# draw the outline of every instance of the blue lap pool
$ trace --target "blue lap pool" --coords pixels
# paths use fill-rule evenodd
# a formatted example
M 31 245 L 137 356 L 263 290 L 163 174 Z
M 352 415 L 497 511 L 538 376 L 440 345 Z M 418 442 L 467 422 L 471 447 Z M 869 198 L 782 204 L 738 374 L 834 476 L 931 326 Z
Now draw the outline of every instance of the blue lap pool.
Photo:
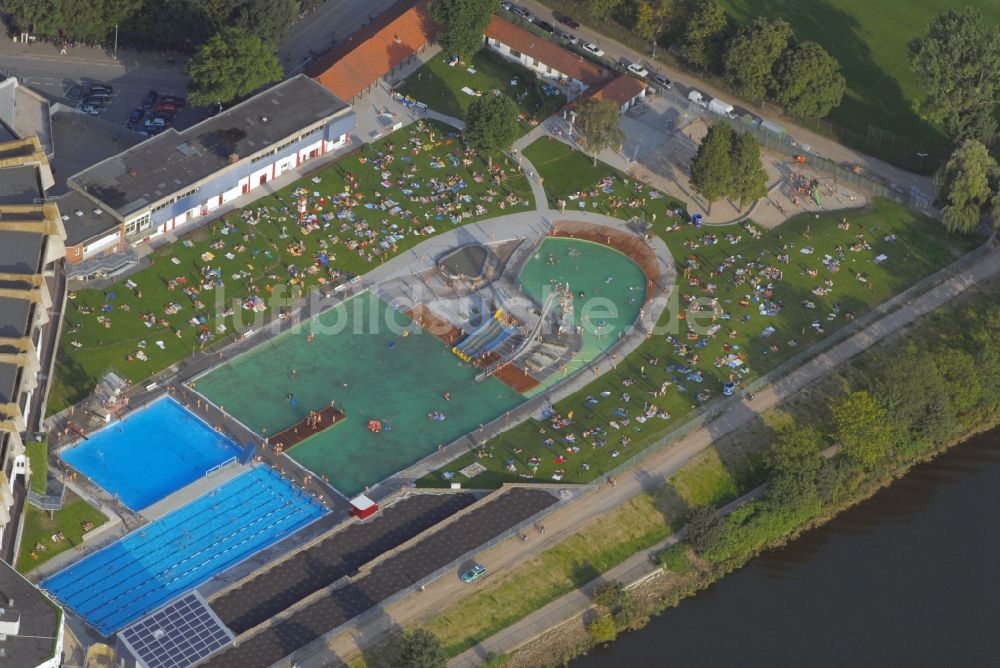
M 160 519 L 136 530 L 120 540 L 43 581 L 40 585 L 103 634 L 109 635 L 238 562 L 300 529 L 326 513 L 326 509 L 266 467 L 258 466 Z
M 210 469 L 242 453 L 242 448 L 214 430 L 171 398 L 165 397 L 137 410 L 126 417 L 91 435 L 77 445 L 62 451 L 60 457 L 110 493 L 116 495 L 123 504 L 135 511 L 144 509 L 204 475 Z

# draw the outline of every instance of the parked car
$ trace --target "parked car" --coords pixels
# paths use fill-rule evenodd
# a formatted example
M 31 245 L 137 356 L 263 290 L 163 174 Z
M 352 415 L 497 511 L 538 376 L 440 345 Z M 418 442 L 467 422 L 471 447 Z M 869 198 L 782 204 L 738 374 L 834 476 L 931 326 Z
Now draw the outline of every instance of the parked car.
M 81 106 L 84 105 L 91 106 L 99 108 L 103 110 L 107 105 L 109 98 L 87 96 L 81 102 Z
M 641 78 L 646 78 L 649 73 L 641 64 L 637 63 L 632 63 L 628 65 L 627 70 L 632 73 Z
M 153 108 L 154 113 L 167 112 L 174 114 L 176 114 L 179 109 L 179 107 L 173 103 L 161 101 Z
M 504 1 L 505 2 L 501 2 L 501 8 L 506 11 L 511 11 L 514 5 L 510 2 Z
M 558 17 L 558 21 L 563 24 L 571 28 L 576 29 L 580 27 L 580 24 L 576 20 L 569 16 L 562 15 Z
M 102 91 L 106 92 L 110 96 L 113 92 L 113 87 L 109 85 L 95 82 L 88 85 L 90 86 L 88 88 L 90 94 L 92 94 L 96 91 Z
M 483 576 L 486 572 L 486 568 L 480 564 L 476 564 L 471 568 L 460 575 L 460 577 L 463 582 L 467 583 L 471 583 Z
M 126 127 L 130 129 L 134 128 L 143 118 L 146 112 L 143 108 L 137 108 L 131 112 L 129 119 L 126 122 Z
M 166 128 L 169 123 L 169 119 L 160 116 L 156 116 L 148 119 L 143 123 L 143 128 L 155 127 L 159 127 Z
M 544 21 L 536 21 L 535 25 L 545 31 L 550 33 L 554 33 L 555 29 L 553 25 L 548 22 Z
M 172 125 L 176 114 L 169 112 L 158 112 L 152 118 L 153 120 L 162 119 L 166 126 Z
M 514 14 L 529 22 L 533 21 L 534 17 L 526 8 L 514 5 L 510 11 Z
M 587 51 L 598 57 L 602 57 L 606 54 L 602 49 L 595 44 L 591 43 L 585 43 L 582 48 Z
M 81 104 L 78 108 L 81 112 L 89 115 L 96 116 L 100 115 L 102 108 L 100 107 L 88 104 Z
M 96 90 L 92 89 L 88 91 L 85 99 L 99 99 L 104 100 L 110 102 L 112 95 L 106 91 L 98 89 Z
M 569 43 L 575 45 L 579 43 L 579 39 L 574 35 L 570 33 L 565 31 L 557 30 L 556 33 L 557 35 Z
M 174 105 L 179 108 L 185 107 L 187 103 L 185 98 L 177 96 L 169 95 L 164 95 L 160 97 L 160 103 L 170 103 Z
M 63 96 L 70 100 L 77 100 L 81 98 L 83 92 L 81 86 L 74 84 L 68 86 Z
M 150 137 L 158 135 L 166 130 L 166 126 L 144 126 L 139 132 L 140 135 L 144 137 Z
M 154 90 L 150 90 L 144 97 L 142 101 L 141 105 L 143 109 L 148 110 L 152 108 L 157 102 L 159 98 L 159 94 Z
M 671 90 L 673 85 L 672 81 L 667 78 L 661 74 L 653 74 L 649 79 L 658 85 L 665 90 Z

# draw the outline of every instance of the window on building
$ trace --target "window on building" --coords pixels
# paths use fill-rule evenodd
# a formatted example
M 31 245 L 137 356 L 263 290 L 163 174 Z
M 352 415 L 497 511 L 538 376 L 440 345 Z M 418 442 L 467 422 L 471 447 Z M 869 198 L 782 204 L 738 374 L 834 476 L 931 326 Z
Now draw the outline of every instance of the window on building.
M 510 55 L 514 58 L 519 59 L 522 57 L 522 53 L 518 51 L 511 49 L 510 50 Z
M 532 63 L 535 67 L 539 66 L 539 62 L 538 59 L 534 58 L 532 58 Z
M 134 234 L 139 231 L 147 229 L 150 225 L 150 213 L 147 213 L 127 223 L 126 224 L 125 228 L 128 235 Z

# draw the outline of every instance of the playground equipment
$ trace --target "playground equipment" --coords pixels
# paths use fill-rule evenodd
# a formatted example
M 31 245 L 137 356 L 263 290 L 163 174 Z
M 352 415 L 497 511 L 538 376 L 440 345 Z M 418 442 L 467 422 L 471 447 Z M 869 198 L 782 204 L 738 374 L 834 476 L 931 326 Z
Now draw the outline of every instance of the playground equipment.
M 451 349 L 462 360 L 470 363 L 485 354 L 493 350 L 517 331 L 515 327 L 505 325 L 503 321 L 503 308 L 496 311 L 488 320 Z

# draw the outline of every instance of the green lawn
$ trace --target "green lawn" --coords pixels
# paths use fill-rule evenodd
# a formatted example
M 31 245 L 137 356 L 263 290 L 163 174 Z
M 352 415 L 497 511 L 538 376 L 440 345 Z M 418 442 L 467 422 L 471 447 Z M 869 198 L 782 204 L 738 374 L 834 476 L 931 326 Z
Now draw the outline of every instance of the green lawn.
M 925 32 L 929 21 L 940 11 L 974 5 L 981 10 L 988 21 L 1000 22 L 1000 2 L 969 2 L 965 0 L 882 0 L 878 2 L 858 2 L 854 0 L 826 0 L 822 2 L 803 2 L 799 0 L 722 0 L 722 4 L 741 22 L 748 22 L 759 16 L 784 18 L 792 25 L 800 38 L 819 42 L 840 62 L 848 85 L 848 91 L 841 105 L 829 114 L 829 120 L 865 137 L 871 124 L 912 141 L 913 147 L 858 145 L 869 153 L 878 154 L 888 151 L 894 155 L 894 162 L 915 169 L 919 166 L 918 151 L 932 153 L 923 165 L 925 169 L 931 168 L 934 157 L 947 154 L 949 143 L 939 130 L 920 119 L 913 109 L 913 101 L 922 94 L 908 62 L 907 41 Z
M 469 60 L 450 67 L 443 53 L 435 56 L 407 79 L 397 91 L 427 105 L 432 109 L 449 116 L 464 119 L 469 106 L 477 98 L 462 91 L 463 87 L 485 95 L 496 89 L 514 99 L 523 113 L 525 119 L 540 121 L 562 108 L 566 101 L 561 93 L 549 94 L 532 72 L 484 48 Z M 468 72 L 470 67 L 475 73 Z
M 48 464 L 47 453 L 47 441 L 35 442 L 37 441 L 30 441 L 25 444 L 26 454 L 28 458 L 31 472 L 30 485 L 31 490 L 41 495 L 45 495 Z
M 666 486 L 662 486 L 639 495 L 599 518 L 581 531 L 562 542 L 512 569 L 490 574 L 475 586 L 476 590 L 428 621 L 424 627 L 441 639 L 449 656 L 456 655 L 558 597 L 587 583 L 642 549 L 652 546 L 681 527 L 687 508 Z
M 648 186 L 612 172 L 600 186 L 589 180 L 595 173 L 579 169 L 579 160 L 562 154 L 573 150 L 558 142 L 538 141 L 524 151 L 536 164 L 552 200 L 566 199 L 568 211 L 576 208 L 610 214 L 624 220 L 637 215 L 654 222 L 653 231 L 664 239 L 678 264 L 678 305 L 668 308 L 658 324 L 658 333 L 646 339 L 630 357 L 554 407 L 562 417 L 573 413 L 573 423 L 561 429 L 538 415 L 420 480 L 419 485 L 444 486 L 443 471 L 455 472 L 476 459 L 489 470 L 467 483 L 479 487 L 532 479 L 549 482 L 555 474 L 567 482 L 591 481 L 657 440 L 700 405 L 719 397 L 726 382 L 743 383 L 763 374 L 886 299 L 946 265 L 981 242 L 975 237 L 947 235 L 940 224 L 886 200 L 876 200 L 868 209 L 796 216 L 771 232 L 750 223 L 720 228 L 695 228 L 669 212 L 680 205 L 670 198 L 655 198 Z M 656 417 L 637 419 L 662 410 L 671 418 Z M 513 460 L 516 472 L 505 470 L 506 461 Z M 823 266 L 832 259 L 838 271 Z M 673 319 L 671 308 L 685 317 Z
M 736 480 L 722 462 L 717 451 L 713 448 L 708 448 L 690 461 L 669 480 L 671 484 L 677 492 L 691 507 L 706 506 L 721 506 L 738 497 L 739 493 Z
M 90 522 L 95 530 L 108 520 L 102 513 L 71 492 L 67 491 L 63 508 L 55 512 L 54 519 L 50 519 L 48 513 L 26 503 L 22 540 L 16 568 L 23 574 L 65 551 L 71 549 L 82 542 L 83 522 Z M 51 537 L 60 531 L 66 539 L 54 542 Z M 44 550 L 36 549 L 37 544 L 44 545 Z
M 465 150 L 456 130 L 433 123 L 418 123 L 403 129 L 236 214 L 215 222 L 156 252 L 149 267 L 104 290 L 83 290 L 71 294 L 60 344 L 56 380 L 47 405 L 52 414 L 83 398 L 103 374 L 112 369 L 134 383 L 162 370 L 198 350 L 203 340 L 210 343 L 253 325 L 263 316 L 270 317 L 305 291 L 367 272 L 374 266 L 455 225 L 528 208 L 531 201 L 529 184 L 513 164 L 495 160 L 493 174 L 475 152 Z M 296 208 L 299 188 L 308 195 L 308 214 L 318 216 L 314 229 L 298 226 Z M 244 300 L 252 294 L 262 300 L 263 314 L 246 309 Z

